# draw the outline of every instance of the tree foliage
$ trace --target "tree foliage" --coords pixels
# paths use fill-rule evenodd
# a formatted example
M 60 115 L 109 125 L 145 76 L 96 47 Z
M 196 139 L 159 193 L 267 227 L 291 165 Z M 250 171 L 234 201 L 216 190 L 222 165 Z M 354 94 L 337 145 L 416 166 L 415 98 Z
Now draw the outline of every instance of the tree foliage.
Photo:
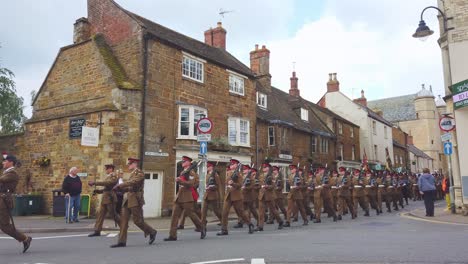
M 23 130 L 23 126 L 25 119 L 23 112 L 23 105 L 24 101 L 22 97 L 19 97 L 16 93 L 15 83 L 13 79 L 14 75 L 13 72 L 5 68 L 0 68 L 0 135 L 10 134 L 20 132 Z

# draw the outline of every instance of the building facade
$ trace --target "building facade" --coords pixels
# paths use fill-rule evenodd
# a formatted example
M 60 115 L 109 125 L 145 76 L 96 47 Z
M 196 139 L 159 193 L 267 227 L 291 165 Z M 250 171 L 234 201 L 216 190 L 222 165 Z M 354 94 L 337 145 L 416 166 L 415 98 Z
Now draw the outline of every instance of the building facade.
M 319 100 L 318 105 L 328 109 L 340 116 L 359 126 L 360 130 L 359 135 L 361 160 L 366 155 L 371 168 L 384 168 L 386 163 L 387 157 L 393 158 L 393 143 L 391 127 L 394 125 L 367 107 L 367 100 L 364 95 L 364 91 L 360 92 L 362 97 L 352 100 L 340 91 L 340 85 L 335 73 L 330 75 L 327 85 L 327 93 Z
M 113 163 L 119 169 L 124 169 L 128 157 L 140 158 L 140 164 L 145 174 L 145 216 L 159 216 L 169 213 L 176 191 L 175 177 L 180 169 L 179 162 L 184 155 L 197 159 L 201 147 L 207 147 L 206 159 L 216 163 L 223 178 L 225 165 L 232 157 L 249 164 L 255 154 L 256 100 L 254 73 L 226 50 L 226 32 L 221 23 L 205 32 L 205 43 L 195 40 L 127 11 L 111 0 L 88 0 L 88 17 L 79 19 L 75 22 L 74 44 L 61 49 L 34 101 L 32 118 L 27 121 L 24 136 L 18 139 L 19 150 L 17 154 L 27 167 L 31 168 L 37 191 L 45 196 L 46 212 L 51 212 L 52 190 L 60 188 L 64 176 L 73 165 L 79 168 L 84 181 L 98 179 L 104 176 L 104 164 Z M 197 140 L 196 122 L 205 116 L 213 122 L 212 143 L 203 146 Z M 98 147 L 81 146 L 81 130 L 82 125 L 100 130 Z M 44 156 L 51 159 L 50 165 L 44 167 L 33 165 L 34 161 Z M 204 186 L 204 165 L 198 169 L 201 176 L 200 186 Z M 90 193 L 90 189 L 84 184 L 84 193 Z

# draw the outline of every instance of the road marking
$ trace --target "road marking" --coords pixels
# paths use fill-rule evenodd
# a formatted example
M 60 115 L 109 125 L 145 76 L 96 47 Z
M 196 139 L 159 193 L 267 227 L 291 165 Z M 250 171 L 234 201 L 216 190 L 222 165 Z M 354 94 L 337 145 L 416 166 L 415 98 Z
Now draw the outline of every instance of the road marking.
M 115 237 L 119 234 L 117 233 L 111 233 L 106 236 L 111 238 L 114 237 Z
M 85 237 L 89 235 L 87 234 L 79 234 L 77 235 L 67 235 L 57 236 L 41 237 L 33 237 L 33 240 L 37 240 L 52 239 L 61 238 L 78 237 Z M 8 237 L 0 237 L 0 239 L 12 239 L 14 238 Z
M 258 258 L 257 259 L 253 259 L 251 260 L 251 264 L 265 264 L 265 262 L 263 258 L 262 259 Z
M 221 263 L 232 262 L 243 261 L 246 259 L 242 258 L 237 258 L 239 259 L 232 259 L 218 260 L 208 261 L 200 262 L 190 263 L 193 264 L 206 264 Z

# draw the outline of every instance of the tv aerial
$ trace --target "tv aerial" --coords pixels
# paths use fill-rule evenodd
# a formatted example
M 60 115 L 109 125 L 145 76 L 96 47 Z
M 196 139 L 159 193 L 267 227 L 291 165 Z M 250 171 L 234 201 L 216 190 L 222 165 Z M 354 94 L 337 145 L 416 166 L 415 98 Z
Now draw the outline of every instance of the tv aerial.
M 218 15 L 219 14 L 223 19 L 225 14 L 234 12 L 234 10 L 225 10 L 221 8 L 220 7 Z

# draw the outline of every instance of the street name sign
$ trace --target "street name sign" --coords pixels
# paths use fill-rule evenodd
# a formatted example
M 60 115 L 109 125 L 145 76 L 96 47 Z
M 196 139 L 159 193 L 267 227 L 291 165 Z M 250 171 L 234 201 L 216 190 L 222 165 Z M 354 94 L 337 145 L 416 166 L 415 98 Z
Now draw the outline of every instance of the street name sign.
M 452 134 L 450 133 L 446 133 L 442 135 L 441 136 L 441 140 L 442 142 L 446 141 L 450 141 L 452 138 Z
M 203 142 L 201 141 L 210 142 L 211 140 L 211 134 L 198 134 L 197 137 L 197 142 Z

